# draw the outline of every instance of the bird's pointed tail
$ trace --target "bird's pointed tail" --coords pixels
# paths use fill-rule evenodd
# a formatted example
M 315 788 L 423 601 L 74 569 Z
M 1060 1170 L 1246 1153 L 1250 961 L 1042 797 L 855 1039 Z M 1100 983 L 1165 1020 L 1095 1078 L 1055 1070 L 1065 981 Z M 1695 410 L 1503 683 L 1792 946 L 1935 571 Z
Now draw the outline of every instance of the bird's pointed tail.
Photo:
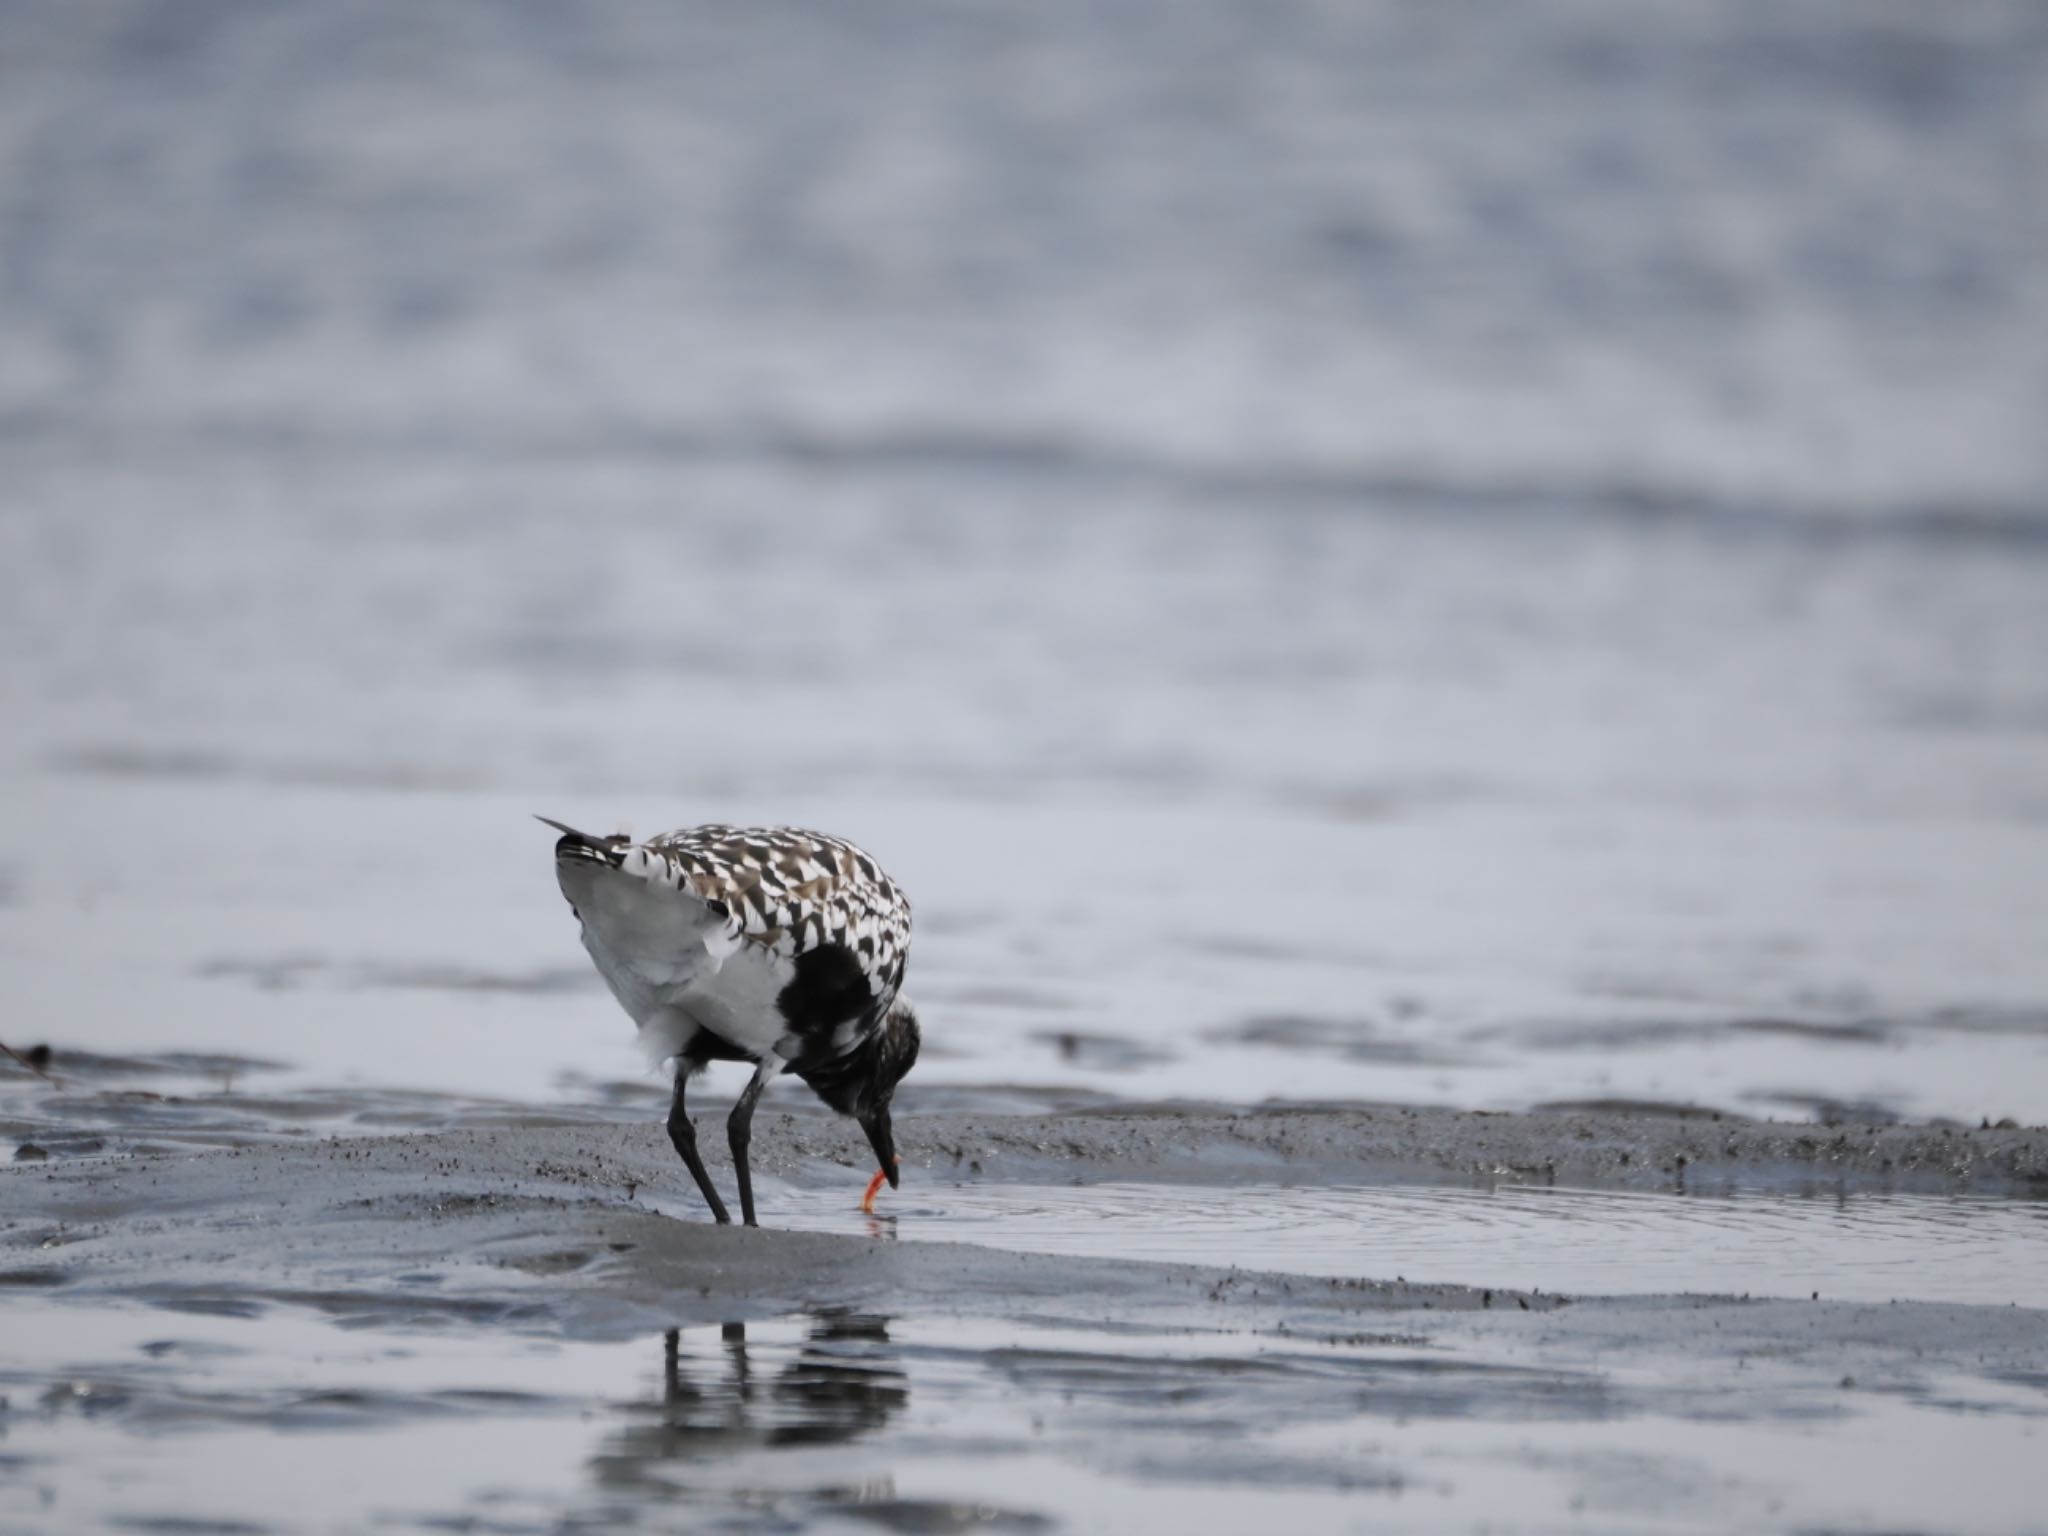
M 579 860 L 596 862 L 615 869 L 620 865 L 629 840 L 623 834 L 604 838 L 594 837 L 547 817 L 536 815 L 535 819 L 561 833 L 555 848 L 557 860 L 564 862 Z

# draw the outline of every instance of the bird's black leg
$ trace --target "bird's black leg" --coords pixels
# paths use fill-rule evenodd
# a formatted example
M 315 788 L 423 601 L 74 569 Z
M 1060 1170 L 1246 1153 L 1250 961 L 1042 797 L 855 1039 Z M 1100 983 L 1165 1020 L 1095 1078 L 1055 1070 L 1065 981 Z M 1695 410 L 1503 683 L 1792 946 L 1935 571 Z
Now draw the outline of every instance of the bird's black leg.
M 763 1059 L 754 1077 L 736 1102 L 728 1120 L 729 1144 L 738 1180 L 744 1225 L 757 1226 L 752 1192 L 748 1154 L 751 1119 L 757 1102 L 768 1083 L 781 1069 L 782 1061 L 772 1054 Z
M 688 1077 L 702 1063 L 684 1055 L 677 1061 L 672 1102 L 667 1121 L 667 1130 L 672 1142 L 698 1186 L 717 1223 L 729 1225 L 730 1217 L 698 1153 L 694 1128 L 685 1111 L 685 1090 Z

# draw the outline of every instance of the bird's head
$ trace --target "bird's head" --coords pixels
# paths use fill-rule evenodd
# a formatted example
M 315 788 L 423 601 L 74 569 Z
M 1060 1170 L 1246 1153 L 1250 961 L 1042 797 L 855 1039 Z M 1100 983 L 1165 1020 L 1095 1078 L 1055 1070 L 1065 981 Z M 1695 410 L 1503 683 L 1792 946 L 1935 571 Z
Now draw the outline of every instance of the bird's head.
M 907 998 L 899 996 L 892 1004 L 874 1038 L 869 1078 L 864 1095 L 865 1105 L 856 1115 L 877 1155 L 880 1168 L 892 1188 L 899 1184 L 898 1165 L 894 1144 L 891 1105 L 895 1089 L 917 1060 L 922 1037 L 915 1009 Z
M 875 1076 L 877 1096 L 885 1102 L 916 1063 L 921 1045 L 921 1031 L 916 1010 L 908 998 L 899 995 L 888 1011 L 879 1034 Z

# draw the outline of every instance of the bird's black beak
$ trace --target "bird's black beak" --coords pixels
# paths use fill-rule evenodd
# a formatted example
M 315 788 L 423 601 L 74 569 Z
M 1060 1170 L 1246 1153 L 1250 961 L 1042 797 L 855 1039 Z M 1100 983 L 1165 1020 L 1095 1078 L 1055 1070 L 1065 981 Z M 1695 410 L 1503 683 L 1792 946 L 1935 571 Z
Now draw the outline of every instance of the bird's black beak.
M 879 1167 L 892 1189 L 899 1187 L 899 1177 L 890 1111 L 886 1104 L 869 1114 L 860 1118 L 860 1122 L 879 1160 Z

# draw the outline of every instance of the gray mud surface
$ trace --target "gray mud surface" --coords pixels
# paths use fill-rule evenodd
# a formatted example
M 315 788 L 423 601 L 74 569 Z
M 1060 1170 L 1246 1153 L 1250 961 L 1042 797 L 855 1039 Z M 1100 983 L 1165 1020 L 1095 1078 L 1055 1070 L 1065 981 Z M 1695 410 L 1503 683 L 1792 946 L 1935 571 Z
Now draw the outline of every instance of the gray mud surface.
M 1498 1179 L 1676 1191 L 1804 1185 L 2008 1194 L 2048 1194 L 2048 1129 L 1942 1126 L 1821 1126 L 1752 1121 L 1710 1113 L 1577 1111 L 1507 1114 L 1406 1107 L 1246 1111 L 1160 1106 L 1041 1117 L 931 1116 L 905 1125 L 906 1153 L 940 1170 L 964 1167 L 999 1176 L 1034 1178 L 1198 1177 L 1204 1180 Z M 829 1126 L 806 1125 L 766 1152 L 782 1162 L 847 1156 Z
M 0 1169 L 0 1283 L 23 1347 L 2 1364 L 0 1531 L 37 1529 L 36 1508 L 62 1508 L 83 1529 L 218 1516 L 238 1529 L 436 1529 L 489 1508 L 508 1530 L 604 1529 L 656 1520 L 684 1499 L 720 1529 L 1116 1529 L 1135 1498 L 1193 1531 L 1284 1515 L 1302 1529 L 1348 1529 L 1374 1498 L 1453 1530 L 1534 1514 L 1553 1526 L 1626 1529 L 1648 1509 L 1685 1507 L 1696 1529 L 1876 1529 L 1901 1512 L 1968 1514 L 1955 1529 L 2016 1530 L 2048 1400 L 2048 1314 L 2030 1307 L 1691 1295 L 1562 1295 L 1553 1287 L 1417 1283 L 1383 1271 L 1369 1223 L 1355 1231 L 1356 1273 L 1310 1275 L 1262 1264 L 1255 1234 L 1221 1232 L 1210 1264 L 1026 1252 L 897 1236 L 943 1223 L 884 1213 L 856 1232 L 721 1228 L 704 1220 L 659 1127 L 543 1125 L 246 1146 L 188 1154 L 57 1158 Z M 908 1213 L 940 1186 L 1088 1200 L 1092 1181 L 1154 1187 L 1168 1213 L 1217 1184 L 1260 1204 L 1301 1182 L 1409 1178 L 1419 1193 L 1555 1167 L 1558 1176 L 1676 1189 L 1705 1169 L 1733 1185 L 2024 1191 L 2039 1186 L 2042 1132 L 1892 1127 L 1851 1131 L 1596 1113 L 1502 1116 L 1398 1110 L 1235 1113 L 1193 1109 L 1032 1117 L 932 1116 L 905 1120 L 906 1182 L 882 1204 Z M 757 1128 L 756 1149 L 771 1191 L 855 1196 L 863 1153 L 836 1123 L 779 1113 Z M 1917 1493 L 1955 1462 L 1968 1490 L 1935 1508 Z M 189 1479 L 153 1453 L 180 1444 Z
M 1352 1314 L 1386 1309 L 1550 1311 L 1555 1298 L 1476 1288 L 1410 1285 L 1370 1273 L 1370 1238 L 1360 1241 L 1361 1275 L 1349 1281 L 1264 1277 L 1244 1271 L 1009 1254 L 949 1243 L 897 1242 L 884 1214 L 867 1240 L 813 1233 L 716 1229 L 702 1220 L 658 1126 L 460 1130 L 130 1159 L 82 1159 L 3 1170 L 5 1285 L 230 1305 L 238 1298 L 304 1298 L 326 1309 L 454 1310 L 579 1333 L 873 1302 L 962 1313 L 1105 1304 L 1179 1324 L 1260 1301 L 1255 1326 L 1341 1328 Z M 1888 1127 L 1835 1131 L 1754 1123 L 1586 1113 L 1509 1116 L 1412 1110 L 1240 1113 L 1165 1110 L 1038 1117 L 937 1116 L 902 1123 L 907 1192 L 922 1177 L 1060 1182 L 1190 1180 L 1274 1184 L 1297 1180 L 1550 1178 L 1681 1190 L 1704 1181 L 1760 1186 L 1803 1178 L 1846 1190 L 1897 1187 L 2027 1194 L 2048 1185 L 2048 1131 Z M 780 1115 L 754 1142 L 760 1172 L 812 1184 L 866 1166 L 854 1136 L 835 1123 Z M 705 1137 L 714 1178 L 729 1173 Z

